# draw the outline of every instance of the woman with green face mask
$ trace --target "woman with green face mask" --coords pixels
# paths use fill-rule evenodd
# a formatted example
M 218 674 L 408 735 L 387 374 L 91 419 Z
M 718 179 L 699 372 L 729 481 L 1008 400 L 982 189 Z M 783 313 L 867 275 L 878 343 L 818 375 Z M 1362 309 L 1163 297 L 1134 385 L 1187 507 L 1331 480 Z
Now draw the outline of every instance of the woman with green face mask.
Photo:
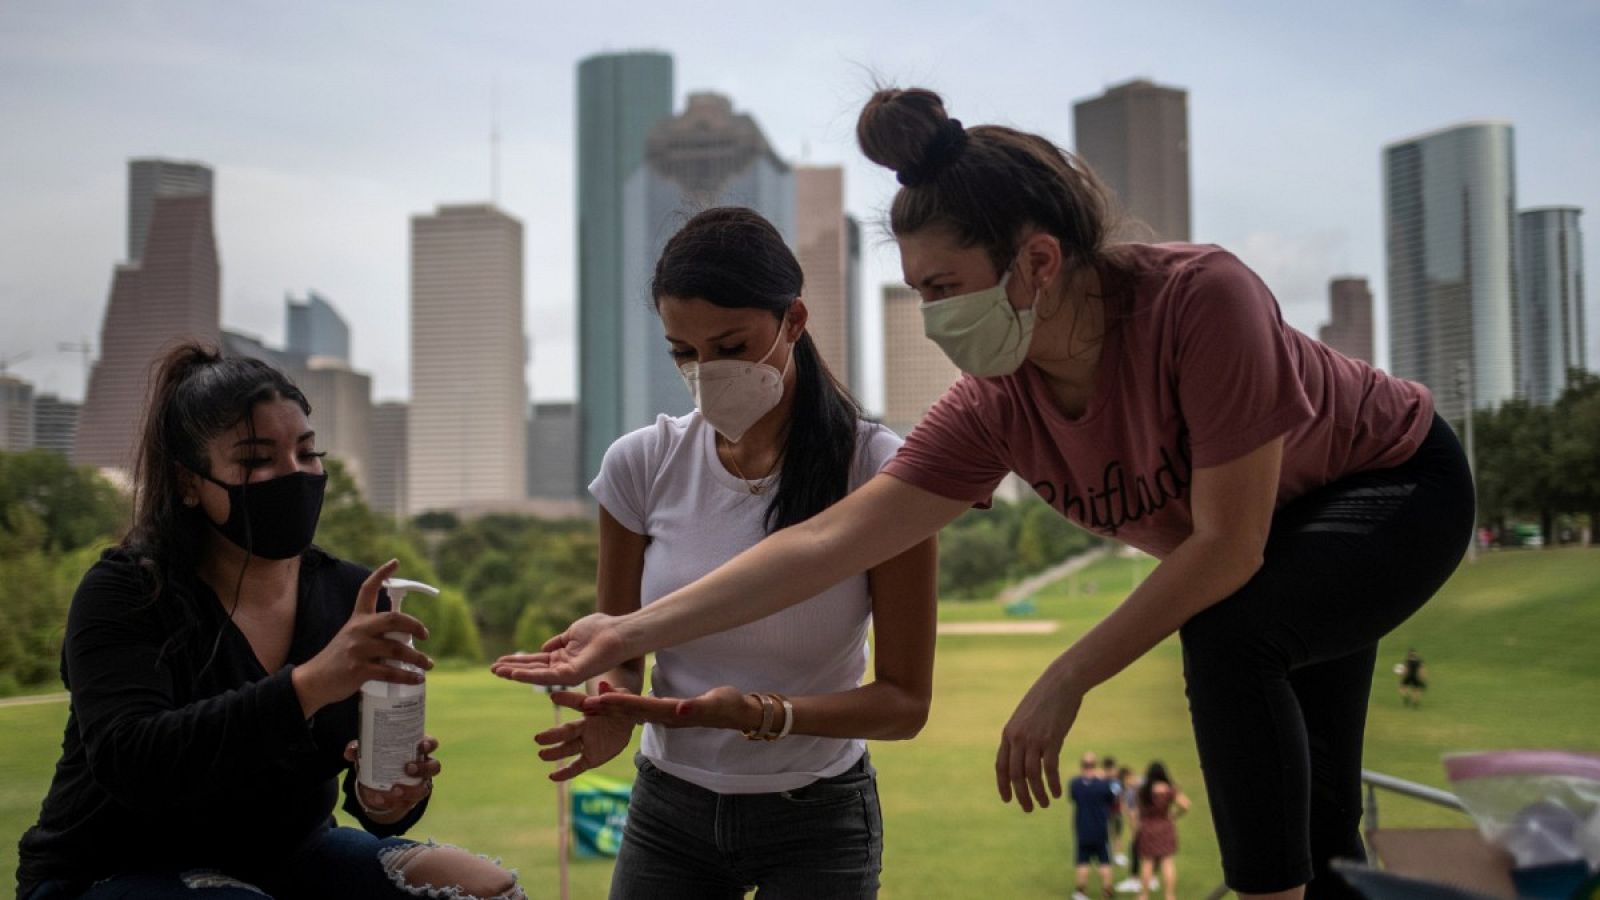
M 999 796 L 1027 811 L 1060 797 L 1059 755 L 1085 694 L 1174 633 L 1180 635 L 1191 715 L 1228 885 L 1242 897 L 1354 897 L 1329 868 L 1331 858 L 1363 856 L 1358 830 L 1362 733 L 1378 640 L 1425 603 L 1458 564 L 1470 535 L 1474 499 L 1465 457 L 1426 389 L 1347 358 L 1287 326 L 1268 287 L 1230 252 L 1208 245 L 1115 243 L 1108 198 L 1083 162 L 1036 135 L 998 126 L 961 127 L 932 91 L 880 90 L 861 113 L 857 136 L 867 157 L 896 171 L 900 184 L 889 214 L 907 283 L 921 294 L 925 331 L 966 374 L 929 412 L 880 475 L 830 510 L 770 537 L 704 578 L 629 616 L 587 616 L 517 666 L 516 678 L 568 684 L 642 653 L 756 620 L 906 549 L 989 497 L 1009 471 L 1018 473 L 1058 512 L 1089 530 L 1149 552 L 1161 562 L 1120 606 L 1053 660 L 1022 698 L 1000 736 L 995 766 Z

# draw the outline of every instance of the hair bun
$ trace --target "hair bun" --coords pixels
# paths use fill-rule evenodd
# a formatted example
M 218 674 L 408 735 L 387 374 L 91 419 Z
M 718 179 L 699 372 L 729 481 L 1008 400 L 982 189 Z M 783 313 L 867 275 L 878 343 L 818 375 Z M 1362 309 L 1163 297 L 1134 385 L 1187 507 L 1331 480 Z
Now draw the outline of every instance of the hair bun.
M 957 121 L 949 118 L 941 98 L 937 93 L 923 88 L 896 89 L 888 88 L 876 91 L 863 109 L 857 122 L 857 137 L 861 150 L 867 158 L 896 172 L 903 184 L 921 183 L 943 166 L 964 141 L 965 133 Z

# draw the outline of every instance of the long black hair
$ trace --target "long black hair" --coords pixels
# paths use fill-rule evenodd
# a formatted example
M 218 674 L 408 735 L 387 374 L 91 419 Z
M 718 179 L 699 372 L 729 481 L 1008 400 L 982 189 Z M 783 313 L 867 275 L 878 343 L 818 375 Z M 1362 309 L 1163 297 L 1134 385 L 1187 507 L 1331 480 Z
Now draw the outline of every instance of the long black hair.
M 755 211 L 742 207 L 716 207 L 696 214 L 668 241 L 655 268 L 651 289 L 658 310 L 663 297 L 702 299 L 718 307 L 765 309 L 781 322 L 803 290 L 804 276 L 798 261 L 775 228 Z M 860 405 L 828 369 L 808 332 L 802 332 L 793 349 L 796 369 L 792 416 L 780 453 L 781 476 L 778 490 L 767 508 L 765 523 L 769 532 L 804 521 L 847 495 L 861 413 Z
M 1153 805 L 1153 785 L 1157 783 L 1165 783 L 1175 791 L 1176 787 L 1172 782 L 1167 770 L 1161 761 L 1152 761 L 1149 766 L 1139 789 L 1139 801 L 1141 805 L 1148 806 Z
M 282 399 L 292 401 L 308 416 L 311 408 L 303 393 L 284 374 L 266 363 L 249 357 L 225 357 L 216 348 L 189 341 L 172 347 L 155 363 L 133 475 L 134 520 L 121 545 L 152 578 L 152 601 L 170 600 L 184 625 L 198 627 L 191 586 L 201 560 L 209 527 L 203 509 L 183 505 L 183 471 L 212 476 L 207 444 L 216 436 L 242 423 L 253 423 L 253 412 L 258 403 Z

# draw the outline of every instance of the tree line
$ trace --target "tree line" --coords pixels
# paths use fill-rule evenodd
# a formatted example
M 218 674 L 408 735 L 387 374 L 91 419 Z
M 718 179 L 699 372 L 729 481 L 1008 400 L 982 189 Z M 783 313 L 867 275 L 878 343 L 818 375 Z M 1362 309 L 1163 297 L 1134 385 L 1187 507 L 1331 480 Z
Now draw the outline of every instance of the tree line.
M 1569 370 L 1568 386 L 1553 405 L 1539 406 L 1520 399 L 1510 401 L 1493 410 L 1478 410 L 1473 417 L 1479 526 L 1489 527 L 1501 544 L 1517 542 L 1516 523 L 1537 524 L 1545 546 L 1579 538 L 1587 525 L 1590 543 L 1600 544 L 1600 376 L 1578 369 Z
M 463 522 L 446 513 L 429 513 L 404 522 L 370 510 L 339 461 L 328 459 L 330 478 L 316 543 L 334 555 L 369 565 L 399 558 L 401 575 L 440 586 L 440 598 L 411 595 L 408 608 L 430 624 L 429 652 L 437 658 L 478 662 L 512 649 L 530 649 L 571 620 L 593 610 L 598 546 L 595 525 L 587 520 L 546 521 L 511 515 L 489 516 Z M 127 498 L 90 468 L 72 467 L 62 456 L 46 451 L 0 452 L 0 584 L 8 595 L 0 605 L 0 696 L 59 683 L 59 656 L 67 609 L 77 583 L 103 549 L 119 540 L 131 519 Z M 1574 370 L 1568 387 L 1555 404 L 1541 407 L 1518 400 L 1473 416 L 1479 523 L 1512 543 L 1519 524 L 1536 524 L 1547 545 L 1588 532 L 1592 543 L 1600 540 L 1600 376 Z M 989 600 L 1005 585 L 1100 544 L 1102 539 L 1074 526 L 1037 498 L 966 512 L 940 534 L 940 597 L 955 600 Z

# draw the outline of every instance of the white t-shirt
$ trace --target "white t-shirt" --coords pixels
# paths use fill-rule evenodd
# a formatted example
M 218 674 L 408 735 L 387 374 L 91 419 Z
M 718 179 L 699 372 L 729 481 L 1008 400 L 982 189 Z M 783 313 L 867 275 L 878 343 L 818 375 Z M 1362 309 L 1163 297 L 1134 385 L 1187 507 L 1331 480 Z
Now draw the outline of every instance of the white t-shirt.
M 651 538 L 644 557 L 640 602 L 646 605 L 704 576 L 765 537 L 764 517 L 779 476 L 770 479 L 765 493 L 753 496 L 746 482 L 726 470 L 717 455 L 714 431 L 697 411 L 678 418 L 660 415 L 655 424 L 621 437 L 608 450 L 590 492 L 623 527 Z M 653 695 L 687 699 L 728 684 L 744 691 L 771 691 L 793 696 L 840 692 L 858 687 L 865 670 L 871 605 L 865 573 L 851 577 L 818 595 L 758 621 L 656 652 L 652 677 Z M 749 741 L 733 729 L 647 727 L 641 742 L 642 754 L 663 771 L 718 793 L 764 793 L 795 789 L 845 771 L 862 756 L 866 741 L 793 735 L 776 742 Z M 895 453 L 902 440 L 886 427 L 862 421 L 850 481 L 852 491 L 869 480 Z

